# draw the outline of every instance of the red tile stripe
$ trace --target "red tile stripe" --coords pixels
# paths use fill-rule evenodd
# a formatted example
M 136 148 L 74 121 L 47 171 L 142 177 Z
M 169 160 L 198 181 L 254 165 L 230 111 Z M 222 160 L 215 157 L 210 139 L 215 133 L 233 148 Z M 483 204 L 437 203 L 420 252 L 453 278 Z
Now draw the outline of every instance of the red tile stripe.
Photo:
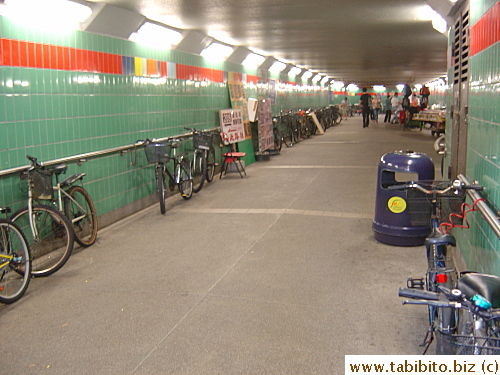
M 63 70 L 99 72 L 113 74 L 122 74 L 122 65 L 121 56 L 105 53 L 60 46 L 9 39 L 1 39 L 1 64 L 5 66 L 12 66 L 37 68 Z
M 89 72 L 126 75 L 134 74 L 134 58 L 119 55 L 48 44 L 1 38 L 0 43 L 0 65 L 33 68 Z M 176 64 L 175 78 L 180 79 L 198 81 L 206 81 L 224 83 L 227 78 L 224 71 L 215 69 Z M 145 59 L 142 74 L 146 76 L 166 77 L 168 73 L 168 62 L 149 59 Z M 260 79 L 256 76 L 246 75 L 246 83 L 257 83 Z M 244 75 L 240 73 L 232 73 L 237 79 L 242 80 Z
M 473 56 L 500 41 L 500 0 L 482 16 L 470 29 L 470 54 Z
M 192 66 L 180 64 L 177 64 L 176 71 L 177 75 L 177 79 L 189 80 L 198 81 L 206 81 L 224 83 L 224 72 L 220 70 Z

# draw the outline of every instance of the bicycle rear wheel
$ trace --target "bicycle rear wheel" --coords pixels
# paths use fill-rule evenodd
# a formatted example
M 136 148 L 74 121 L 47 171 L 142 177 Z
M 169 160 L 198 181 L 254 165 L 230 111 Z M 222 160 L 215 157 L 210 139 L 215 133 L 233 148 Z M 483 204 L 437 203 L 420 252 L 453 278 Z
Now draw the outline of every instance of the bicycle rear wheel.
M 31 230 L 30 224 L 28 207 L 23 208 L 12 215 L 11 220 L 17 224 L 25 234 L 29 245 L 32 257 L 32 275 L 36 277 L 42 277 L 50 275 L 59 270 L 68 260 L 71 255 L 74 244 L 74 235 L 71 222 L 60 212 L 48 206 L 42 205 L 33 206 L 33 221 L 39 236 L 34 236 Z
M 158 163 L 155 169 L 155 173 L 157 185 L 157 190 L 160 206 L 160 210 L 161 214 L 165 214 L 166 210 L 165 195 L 165 165 L 161 163 Z
M 88 192 L 81 186 L 76 185 L 69 188 L 67 192 L 69 196 L 65 196 L 64 201 L 64 210 L 65 214 L 72 224 L 76 242 L 83 247 L 88 247 L 95 243 L 97 237 L 98 225 L 96 210 Z
M 210 148 L 207 153 L 206 158 L 207 156 L 206 181 L 209 182 L 209 183 L 213 181 L 215 170 L 216 163 L 215 158 L 215 151 L 213 147 L 210 147 Z
M 9 304 L 17 301 L 23 296 L 28 287 L 31 276 L 31 258 L 27 241 L 22 231 L 16 224 L 4 219 L 0 219 L 0 303 Z
M 193 192 L 198 193 L 202 188 L 204 184 L 206 176 L 207 168 L 207 162 L 206 158 L 205 151 L 201 150 L 196 150 L 193 157 L 193 161 L 191 163 L 191 172 L 193 183 Z
M 177 169 L 176 173 L 178 180 L 178 185 L 179 191 L 182 197 L 187 200 L 191 198 L 193 193 L 193 181 L 190 175 L 190 164 L 189 159 L 183 158 L 180 163 L 177 164 Z

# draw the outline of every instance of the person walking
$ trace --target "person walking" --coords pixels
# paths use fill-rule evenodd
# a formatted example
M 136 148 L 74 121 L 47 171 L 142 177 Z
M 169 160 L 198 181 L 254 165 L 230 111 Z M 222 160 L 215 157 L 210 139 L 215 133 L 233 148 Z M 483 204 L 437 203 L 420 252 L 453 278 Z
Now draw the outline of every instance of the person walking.
M 343 120 L 344 119 L 348 120 L 347 119 L 347 114 L 349 103 L 347 97 L 345 97 L 341 102 L 341 108 Z
M 365 128 L 369 126 L 370 114 L 370 106 L 371 98 L 369 94 L 367 93 L 367 89 L 363 87 L 363 93 L 360 98 L 360 104 L 362 113 L 363 121 L 363 128 Z
M 379 112 L 382 106 L 380 94 L 378 94 L 374 96 L 372 100 L 373 116 L 373 121 L 378 124 L 378 120 Z
M 395 92 L 394 95 L 391 100 L 391 108 L 394 115 L 391 121 L 393 124 L 396 120 L 397 116 L 397 112 L 399 109 L 399 105 L 400 107 L 401 103 L 398 97 L 398 92 Z
M 392 111 L 391 106 L 392 108 L 391 100 L 392 98 L 390 94 L 388 94 L 385 103 L 385 112 L 384 123 L 389 122 L 390 122 L 392 113 Z

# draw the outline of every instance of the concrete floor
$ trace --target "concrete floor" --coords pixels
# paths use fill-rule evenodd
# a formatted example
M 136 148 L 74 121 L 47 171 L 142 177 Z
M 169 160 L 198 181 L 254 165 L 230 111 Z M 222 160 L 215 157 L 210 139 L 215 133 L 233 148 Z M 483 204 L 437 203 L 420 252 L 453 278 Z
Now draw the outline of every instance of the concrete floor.
M 266 161 L 247 166 L 247 178 L 232 173 L 209 184 L 188 202 L 177 196 L 167 200 L 167 213 L 163 217 L 156 205 L 100 231 L 97 244 L 87 249 L 77 249 L 63 269 L 48 278 L 33 280 L 25 296 L 16 304 L 0 307 L 0 329 L 4 340 L 0 362 L 0 374 L 135 374 L 344 374 L 344 355 L 367 354 L 421 354 L 420 344 L 427 328 L 425 307 L 402 306 L 396 290 L 405 284 L 407 277 L 423 275 L 426 267 L 423 247 L 393 247 L 375 242 L 371 228 L 376 192 L 377 166 L 382 154 L 405 148 L 428 153 L 439 167 L 440 158 L 433 150 L 434 139 L 427 130 L 402 131 L 399 126 L 379 123 L 363 130 L 360 117 L 353 117 L 320 135 L 299 143 Z

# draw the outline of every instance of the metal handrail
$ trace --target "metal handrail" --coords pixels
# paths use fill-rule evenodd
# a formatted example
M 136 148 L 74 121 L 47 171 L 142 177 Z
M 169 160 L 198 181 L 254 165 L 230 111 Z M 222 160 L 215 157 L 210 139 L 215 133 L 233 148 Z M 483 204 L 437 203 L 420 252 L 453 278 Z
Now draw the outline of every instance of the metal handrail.
M 500 220 L 499 215 L 494 213 L 488 205 L 482 200 L 475 204 L 483 217 L 485 219 L 497 236 L 500 239 Z M 468 188 L 467 192 L 470 198 L 474 201 L 482 198 L 477 191 Z M 459 174 L 458 177 L 460 181 L 467 185 L 471 185 L 467 178 L 463 174 Z
M 43 162 L 43 166 L 51 166 L 65 163 L 82 162 L 88 159 L 112 154 L 123 152 L 143 146 L 145 142 L 143 141 L 139 141 L 131 145 L 127 145 L 103 150 L 86 153 L 63 158 Z M 12 174 L 21 172 L 25 170 L 30 167 L 30 165 L 23 166 L 2 170 L 0 172 L 0 177 Z M 155 139 L 161 142 L 173 138 L 184 138 L 191 137 L 193 133 L 184 133 L 186 134 L 177 135 L 161 138 Z M 210 129 L 205 129 L 202 131 L 211 132 L 220 131 L 220 128 L 214 128 Z

